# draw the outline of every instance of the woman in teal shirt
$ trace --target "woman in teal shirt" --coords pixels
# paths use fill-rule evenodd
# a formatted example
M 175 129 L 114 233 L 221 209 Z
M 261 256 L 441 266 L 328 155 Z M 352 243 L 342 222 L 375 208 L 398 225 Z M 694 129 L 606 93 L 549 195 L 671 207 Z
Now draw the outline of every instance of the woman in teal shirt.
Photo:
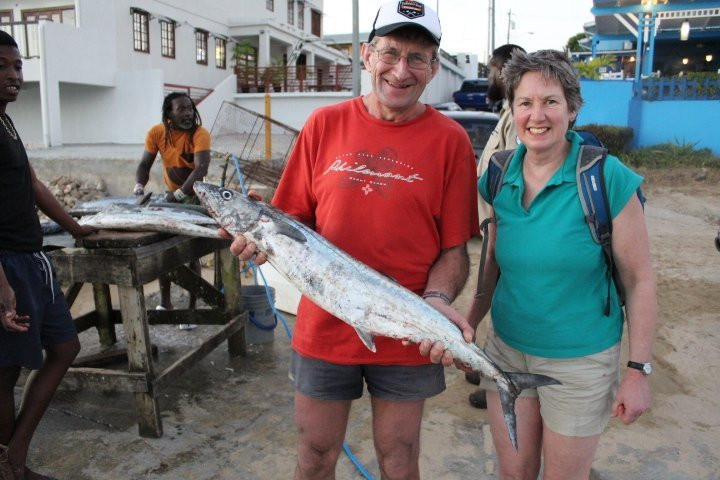
M 516 52 L 501 72 L 521 144 L 510 161 L 501 188 L 492 203 L 498 226 L 489 230 L 487 266 L 479 282 L 486 293 L 476 298 L 467 317 L 475 327 L 492 307 L 492 318 L 485 349 L 503 370 L 544 374 L 560 380 L 563 384 L 525 391 L 516 404 L 520 451 L 513 450 L 506 433 L 498 394 L 492 383 L 484 380 L 480 387 L 487 389 L 491 428 L 500 463 L 500 478 L 536 479 L 543 459 L 545 479 L 587 479 L 600 436 L 612 414 L 629 425 L 650 406 L 649 370 L 656 318 L 656 292 L 642 207 L 635 193 L 643 179 L 612 156 L 607 157 L 603 170 L 613 227 L 612 246 L 616 266 L 625 289 L 631 366 L 619 382 L 620 341 L 623 329 L 623 312 L 614 287 L 611 291 L 610 315 L 605 312 L 608 290 L 607 268 L 600 245 L 594 242 L 586 223 L 577 190 L 576 165 L 582 139 L 571 130 L 582 102 L 579 83 L 571 64 L 561 52 L 548 50 L 531 53 Z M 485 175 L 477 182 L 482 197 L 489 199 Z

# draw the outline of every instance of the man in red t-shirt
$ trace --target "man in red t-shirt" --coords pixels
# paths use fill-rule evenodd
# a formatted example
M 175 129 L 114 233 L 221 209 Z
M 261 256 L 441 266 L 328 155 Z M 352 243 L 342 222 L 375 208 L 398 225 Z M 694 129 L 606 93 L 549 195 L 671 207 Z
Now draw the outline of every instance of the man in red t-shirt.
M 146 135 L 145 148 L 136 172 L 136 184 L 134 190 L 134 195 L 142 195 L 149 178 L 150 170 L 159 152 L 162 159 L 164 180 L 169 190 L 166 195 L 165 202 L 197 203 L 193 189 L 194 182 L 202 180 L 207 173 L 210 161 L 210 134 L 202 125 L 201 119 L 192 99 L 186 93 L 174 92 L 165 97 L 162 108 L 162 123 L 153 126 Z M 170 290 L 170 281 L 166 275 L 161 275 L 159 279 L 161 298 L 160 309 L 172 309 Z M 199 276 L 201 271 L 199 260 L 190 264 L 191 269 Z M 190 294 L 189 309 L 195 308 L 195 297 Z M 192 329 L 193 325 L 181 324 L 179 328 Z
M 369 41 L 362 48 L 362 60 L 372 79 L 371 94 L 314 111 L 302 129 L 272 202 L 275 206 L 301 220 L 351 255 L 418 294 L 458 325 L 468 341 L 472 341 L 473 328 L 449 305 L 465 283 L 470 268 L 465 242 L 479 233 L 475 187 L 475 160 L 470 140 L 460 125 L 417 100 L 440 67 L 437 54 L 441 33 L 436 13 L 418 1 L 395 1 L 380 7 Z M 335 465 L 342 446 L 352 400 L 361 397 L 366 384 L 372 398 L 374 444 L 383 478 L 419 478 L 419 440 L 424 400 L 445 390 L 444 367 L 452 363 L 452 355 L 440 344 L 425 340 L 419 346 L 384 337 L 376 337 L 377 353 L 368 350 L 351 327 L 303 297 L 298 309 L 290 372 L 295 388 L 295 414 L 299 437 L 295 479 L 334 478 Z M 230 248 L 241 259 L 251 259 L 257 247 L 238 236 Z M 265 254 L 258 254 L 255 261 L 262 264 Z

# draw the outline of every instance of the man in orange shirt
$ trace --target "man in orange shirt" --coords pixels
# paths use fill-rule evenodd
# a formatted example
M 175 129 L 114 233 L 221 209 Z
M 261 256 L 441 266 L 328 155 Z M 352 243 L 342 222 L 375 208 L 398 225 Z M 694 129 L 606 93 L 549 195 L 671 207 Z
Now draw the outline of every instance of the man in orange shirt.
M 207 173 L 210 160 L 210 134 L 202 125 L 201 119 L 192 99 L 185 93 L 172 92 L 165 97 L 162 108 L 162 123 L 153 126 L 147 133 L 143 155 L 136 172 L 136 184 L 133 194 L 142 195 L 149 178 L 150 171 L 158 152 L 161 154 L 163 166 L 163 177 L 169 190 L 166 195 L 165 202 L 197 203 L 193 190 L 193 182 L 201 180 Z M 166 275 L 159 277 L 162 309 L 172 309 L 170 294 L 170 282 Z M 191 263 L 191 269 L 200 275 L 199 260 Z M 195 307 L 195 297 L 191 293 L 189 309 Z

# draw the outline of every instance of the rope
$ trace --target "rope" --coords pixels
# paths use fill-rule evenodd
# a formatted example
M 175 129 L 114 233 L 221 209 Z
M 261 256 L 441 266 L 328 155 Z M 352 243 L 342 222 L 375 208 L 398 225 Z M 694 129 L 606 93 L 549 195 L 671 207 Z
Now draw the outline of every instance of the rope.
M 275 307 L 269 287 L 262 271 L 251 260 L 247 263 L 252 270 L 255 283 L 258 286 L 258 278 L 257 273 L 259 272 L 271 307 L 275 315 L 280 318 L 289 339 L 292 339 L 292 333 L 285 319 Z M 368 472 L 354 455 L 346 441 L 343 441 L 343 449 L 349 458 L 364 478 L 370 480 L 374 480 L 372 474 Z M 244 185 L 244 178 L 237 157 L 233 154 L 231 157 L 235 165 L 241 190 L 244 196 L 247 196 L 248 194 Z

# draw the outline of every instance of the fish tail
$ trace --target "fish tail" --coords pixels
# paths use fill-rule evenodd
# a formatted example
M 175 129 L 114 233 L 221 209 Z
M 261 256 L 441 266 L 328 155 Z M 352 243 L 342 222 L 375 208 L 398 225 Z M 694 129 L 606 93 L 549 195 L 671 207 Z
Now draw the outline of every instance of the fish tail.
M 521 391 L 528 388 L 533 388 L 550 385 L 557 385 L 562 384 L 557 379 L 543 375 L 525 373 L 503 372 L 509 381 L 509 385 L 503 389 L 504 385 L 498 384 L 498 388 L 505 422 L 507 427 L 511 443 L 517 452 L 518 449 L 516 426 L 515 402 Z

